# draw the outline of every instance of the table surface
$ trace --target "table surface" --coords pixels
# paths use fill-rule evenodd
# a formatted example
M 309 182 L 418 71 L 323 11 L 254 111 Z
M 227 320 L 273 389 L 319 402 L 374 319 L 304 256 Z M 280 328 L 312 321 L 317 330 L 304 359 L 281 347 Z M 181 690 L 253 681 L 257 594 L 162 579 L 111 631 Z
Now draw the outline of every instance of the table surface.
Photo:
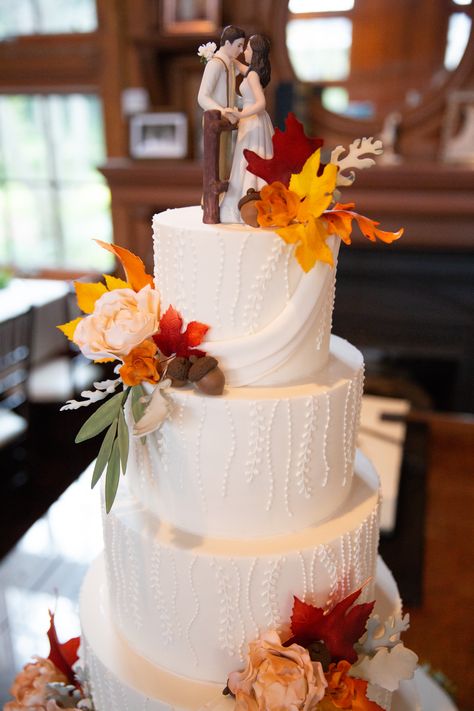
M 70 289 L 67 282 L 58 280 L 13 278 L 6 287 L 0 290 L 0 321 L 3 321 L 25 312 L 31 307 L 40 307 L 51 302 L 65 297 Z
M 15 674 L 34 655 L 49 655 L 49 646 L 46 634 L 49 624 L 48 609 L 55 610 L 58 633 L 63 640 L 79 634 L 78 602 L 80 586 L 90 563 L 103 547 L 102 531 L 100 515 L 99 486 L 95 491 L 90 491 L 91 466 L 71 485 L 45 515 L 34 524 L 0 564 L 0 708 L 9 698 L 8 691 Z
M 13 278 L 5 288 L 0 289 L 0 322 L 17 316 L 34 307 L 34 316 L 31 349 L 32 364 L 37 364 L 59 353 L 64 351 L 66 340 L 63 335 L 55 326 L 69 320 L 66 298 L 70 288 L 67 282 L 59 280 Z

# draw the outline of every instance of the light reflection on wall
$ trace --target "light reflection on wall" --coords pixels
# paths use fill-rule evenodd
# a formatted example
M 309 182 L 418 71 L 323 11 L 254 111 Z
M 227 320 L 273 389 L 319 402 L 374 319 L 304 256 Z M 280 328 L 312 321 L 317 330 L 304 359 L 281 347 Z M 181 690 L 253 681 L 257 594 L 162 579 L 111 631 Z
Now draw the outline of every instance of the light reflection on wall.
M 468 43 L 472 25 L 472 20 L 466 13 L 456 12 L 449 17 L 449 21 L 447 37 L 447 42 L 444 60 L 444 65 L 447 70 L 451 71 L 456 69 L 463 56 Z M 457 4 L 469 4 L 467 3 L 457 2 Z

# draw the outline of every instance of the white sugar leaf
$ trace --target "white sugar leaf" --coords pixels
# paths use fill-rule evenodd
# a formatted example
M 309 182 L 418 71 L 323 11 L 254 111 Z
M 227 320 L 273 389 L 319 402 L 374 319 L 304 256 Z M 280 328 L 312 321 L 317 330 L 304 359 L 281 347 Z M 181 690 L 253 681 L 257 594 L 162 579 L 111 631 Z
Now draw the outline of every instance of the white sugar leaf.
M 418 657 L 414 652 L 406 648 L 401 642 L 390 649 L 383 647 L 377 651 L 373 657 L 363 656 L 352 667 L 349 674 L 354 677 L 364 679 L 370 683 L 375 684 L 389 691 L 395 691 L 398 687 L 401 680 L 407 680 L 412 678 L 418 661 Z
M 94 386 L 95 390 L 86 390 L 81 392 L 81 396 L 86 399 L 80 401 L 72 400 L 68 400 L 66 404 L 60 408 L 60 411 L 74 410 L 83 407 L 87 406 L 104 399 L 110 394 L 112 394 L 121 383 L 121 378 L 97 382 L 94 382 Z
M 375 160 L 371 157 L 383 154 L 383 146 L 381 141 L 372 137 L 367 138 L 365 137 L 353 141 L 347 150 L 344 146 L 338 146 L 332 151 L 331 155 L 330 162 L 339 168 L 336 181 L 336 186 L 351 186 L 355 179 L 354 169 L 363 169 L 371 167 L 375 164 Z M 345 153 L 348 153 L 344 157 L 340 157 Z
M 367 622 L 366 632 L 357 646 L 359 652 L 365 654 L 370 655 L 376 652 L 378 648 L 385 647 L 391 648 L 399 643 L 401 633 L 407 630 L 409 626 L 409 615 L 402 616 L 400 612 L 381 622 L 377 614 L 372 615 Z

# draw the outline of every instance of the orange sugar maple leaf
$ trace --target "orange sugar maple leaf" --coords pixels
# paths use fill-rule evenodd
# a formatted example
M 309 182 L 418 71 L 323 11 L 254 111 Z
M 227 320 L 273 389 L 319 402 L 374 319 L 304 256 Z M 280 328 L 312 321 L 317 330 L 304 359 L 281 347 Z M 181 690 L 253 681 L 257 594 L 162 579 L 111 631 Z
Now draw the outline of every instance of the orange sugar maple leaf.
M 396 232 L 384 231 L 377 228 L 379 222 L 370 219 L 351 210 L 355 207 L 355 203 L 342 204 L 336 203 L 333 209 L 324 212 L 322 215 L 327 224 L 328 234 L 337 234 L 346 244 L 351 245 L 352 221 L 356 221 L 362 234 L 374 243 L 378 239 L 386 243 L 391 243 L 401 237 L 404 231 L 402 228 Z
M 301 601 L 295 595 L 291 623 L 291 629 L 294 636 L 286 642 L 285 646 L 295 642 L 306 647 L 310 642 L 322 640 L 326 645 L 334 662 L 344 659 L 353 664 L 357 659 L 357 654 L 354 649 L 354 645 L 364 633 L 367 621 L 374 607 L 374 602 L 355 605 L 349 610 L 360 594 L 362 589 L 361 587 L 338 603 L 328 612 L 323 609 Z

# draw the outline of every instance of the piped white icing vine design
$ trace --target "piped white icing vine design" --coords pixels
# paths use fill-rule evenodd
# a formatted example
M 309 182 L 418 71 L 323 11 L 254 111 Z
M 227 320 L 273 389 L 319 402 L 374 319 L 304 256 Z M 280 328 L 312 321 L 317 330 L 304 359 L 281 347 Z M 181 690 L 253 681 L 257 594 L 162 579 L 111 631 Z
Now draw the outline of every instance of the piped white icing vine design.
M 262 265 L 254 283 L 249 290 L 248 296 L 244 310 L 244 316 L 243 323 L 249 333 L 255 333 L 260 322 L 260 317 L 263 305 L 266 288 L 273 276 L 280 260 L 285 251 L 284 244 L 280 239 L 275 238 L 272 248 L 267 260 Z
M 222 234 L 218 231 L 217 235 L 218 239 L 218 249 L 219 257 L 216 284 L 216 290 L 214 303 L 215 305 L 215 323 L 218 328 L 222 324 L 220 307 L 222 286 L 224 274 L 225 250 L 223 238 Z
M 306 398 L 306 408 L 304 425 L 302 431 L 300 444 L 296 467 L 295 476 L 296 490 L 306 498 L 310 498 L 312 492 L 309 474 L 310 463 L 312 456 L 312 444 L 314 437 L 314 433 L 317 426 L 317 422 L 318 402 L 312 397 Z
M 242 241 L 239 250 L 236 273 L 236 281 L 235 294 L 231 309 L 231 323 L 234 328 L 236 324 L 236 312 L 237 306 L 241 297 L 242 271 L 242 263 L 244 252 L 248 242 L 248 233 Z
M 289 399 L 286 401 L 287 409 L 287 458 L 285 472 L 284 496 L 285 508 L 289 517 L 294 516 L 290 506 L 289 496 L 290 480 L 292 462 L 293 444 L 293 439 L 292 432 L 293 434 L 292 420 L 291 403 Z
M 245 481 L 250 484 L 254 479 L 260 473 L 266 429 L 263 413 L 263 404 L 256 402 L 251 402 L 249 409 L 250 424 L 249 429 L 249 449 L 245 466 Z
M 178 391 L 173 392 L 169 418 L 158 433 L 149 436 L 145 447 L 139 442 L 135 450 L 140 466 L 131 468 L 128 478 L 132 491 L 146 507 L 181 529 L 201 533 L 204 514 L 209 535 L 240 537 L 285 533 L 325 518 L 337 509 L 350 490 L 349 484 L 352 479 L 356 420 L 358 408 L 359 386 L 355 371 L 351 378 L 338 378 L 334 387 L 309 389 L 306 395 L 284 399 L 245 400 L 222 397 L 213 399 L 197 397 Z M 244 522 L 241 515 L 243 509 L 246 513 Z
M 153 595 L 155 601 L 157 614 L 161 624 L 161 637 L 165 645 L 169 645 L 173 638 L 173 624 L 170 615 L 171 606 L 162 588 L 160 576 L 161 574 L 161 561 L 162 549 L 157 545 L 153 545 L 152 550 L 152 555 L 150 565 L 150 583 Z
M 328 445 L 328 436 L 330 420 L 330 398 L 329 393 L 325 393 L 325 405 L 326 413 L 324 421 L 323 447 L 322 450 L 323 454 L 324 470 L 323 486 L 324 488 L 327 484 L 329 476 L 329 468 L 327 447 Z
M 235 426 L 231 408 L 230 407 L 227 401 L 225 403 L 225 407 L 230 429 L 230 445 L 228 457 L 225 464 L 222 485 L 222 497 L 225 498 L 228 492 L 228 485 L 229 475 L 236 451 L 236 437 Z
M 263 582 L 261 595 L 262 597 L 262 606 L 264 610 L 267 628 L 279 628 L 281 623 L 281 617 L 278 599 L 278 585 L 280 577 L 283 560 L 279 558 L 270 561 L 263 577 Z
M 195 622 L 199 616 L 200 608 L 200 602 L 199 597 L 196 591 L 193 576 L 194 568 L 198 559 L 195 556 L 190 563 L 188 574 L 189 582 L 189 586 L 191 591 L 194 604 L 195 607 L 188 625 L 186 632 L 187 641 L 192 654 L 194 666 L 197 668 L 199 661 L 196 648 L 191 639 L 191 631 Z
M 265 511 L 270 511 L 273 503 L 275 485 L 274 480 L 274 467 L 272 459 L 272 439 L 271 434 L 273 429 L 273 425 L 276 412 L 280 404 L 278 400 L 273 403 L 273 404 L 268 425 L 265 446 L 265 454 L 269 481 L 268 488 L 268 499 L 265 506 Z
M 333 541 L 308 548 L 297 548 L 279 555 L 263 555 L 259 553 L 250 558 L 232 555 L 206 555 L 205 548 L 199 553 L 192 552 L 198 539 L 192 540 L 155 536 L 147 526 L 135 531 L 134 514 L 126 508 L 118 507 L 105 520 L 105 527 L 116 526 L 118 531 L 111 537 L 107 532 L 110 584 L 111 589 L 120 590 L 120 594 L 113 596 L 114 617 L 123 635 L 135 649 L 154 663 L 161 664 L 179 673 L 217 681 L 225 676 L 228 663 L 242 662 L 248 640 L 254 638 L 256 631 L 270 627 L 280 629 L 288 615 L 288 596 L 282 593 L 290 584 L 295 593 L 319 604 L 329 604 L 340 598 L 342 593 L 374 575 L 375 559 L 371 552 L 376 550 L 378 533 L 376 504 L 352 531 L 347 530 Z M 142 583 L 138 589 L 133 583 L 137 573 L 132 569 L 142 558 L 151 560 L 149 577 L 140 575 Z M 168 624 L 173 619 L 182 620 L 185 634 L 171 634 Z M 170 600 L 169 618 L 163 618 L 163 596 Z M 225 658 L 217 657 L 211 652 L 217 648 L 225 652 Z M 373 583 L 363 595 L 373 595 Z M 197 639 L 207 640 L 206 645 L 198 644 Z M 362 548 L 367 554 L 357 557 Z M 136 616 L 137 605 L 141 619 Z M 146 627 L 140 620 L 147 619 Z

